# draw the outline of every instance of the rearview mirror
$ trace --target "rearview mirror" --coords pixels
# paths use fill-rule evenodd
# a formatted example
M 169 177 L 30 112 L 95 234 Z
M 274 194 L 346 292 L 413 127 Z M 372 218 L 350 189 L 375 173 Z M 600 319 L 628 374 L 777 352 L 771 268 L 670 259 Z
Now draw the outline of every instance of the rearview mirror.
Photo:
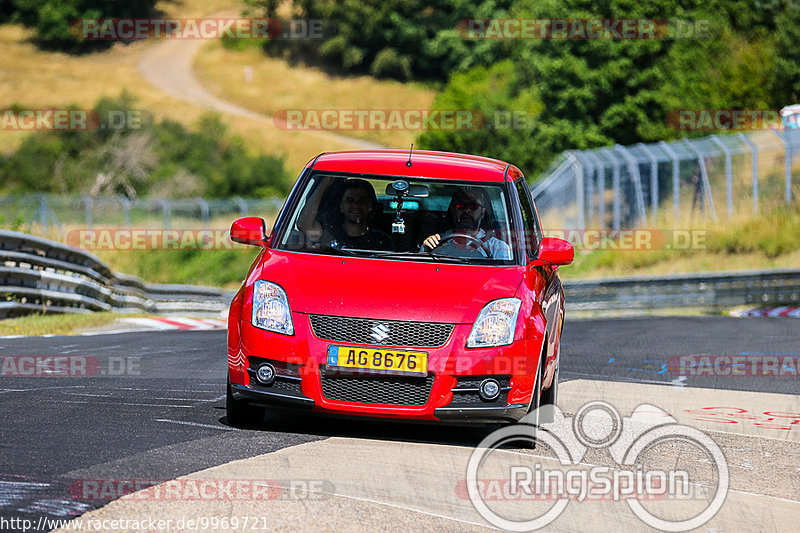
M 259 217 L 243 217 L 234 221 L 231 227 L 230 234 L 231 240 L 238 243 L 250 245 L 263 246 L 266 240 L 265 221 Z
M 538 260 L 547 262 L 553 265 L 567 265 L 572 263 L 574 258 L 574 250 L 571 243 L 563 239 L 552 237 L 544 237 L 539 246 Z
M 427 198 L 429 195 L 429 190 L 427 186 L 418 184 L 412 185 L 404 180 L 397 180 L 394 182 L 386 185 L 385 195 L 400 196 L 414 198 Z

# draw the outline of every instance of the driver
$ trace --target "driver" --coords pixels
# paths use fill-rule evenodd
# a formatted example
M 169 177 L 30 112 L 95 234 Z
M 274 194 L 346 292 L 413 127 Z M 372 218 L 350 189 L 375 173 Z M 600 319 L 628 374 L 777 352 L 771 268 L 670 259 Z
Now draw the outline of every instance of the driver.
M 423 242 L 423 249 L 431 250 L 448 240 L 452 240 L 463 243 L 468 246 L 475 240 L 479 241 L 485 251 L 495 259 L 508 260 L 512 259 L 511 248 L 507 243 L 489 234 L 480 226 L 485 215 L 487 202 L 483 191 L 476 187 L 459 187 L 453 194 L 448 210 L 454 224 L 454 229 L 427 237 Z
M 373 227 L 375 215 L 378 203 L 374 189 L 367 180 L 351 178 L 339 183 L 339 195 L 336 206 L 320 220 L 318 216 L 323 195 L 335 182 L 336 178 L 329 176 L 323 178 L 316 190 L 310 196 L 297 221 L 297 227 L 305 233 L 310 242 L 320 242 L 329 243 L 333 246 L 369 250 L 393 250 L 392 239 L 385 233 Z

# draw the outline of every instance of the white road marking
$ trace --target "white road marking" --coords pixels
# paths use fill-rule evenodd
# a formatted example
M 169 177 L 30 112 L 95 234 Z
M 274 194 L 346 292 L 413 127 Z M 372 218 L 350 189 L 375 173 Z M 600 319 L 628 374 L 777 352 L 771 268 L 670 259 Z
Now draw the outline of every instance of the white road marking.
M 219 426 L 208 424 L 197 423 L 193 422 L 172 420 L 168 419 L 155 419 L 155 421 L 169 423 L 199 427 L 229 431 L 240 431 L 240 429 L 226 426 Z
M 687 377 L 685 376 L 678 376 L 670 383 L 674 386 L 680 388 L 678 387 L 683 387 L 686 385 Z
M 483 524 L 479 523 L 430 512 L 403 505 L 349 495 L 319 491 L 312 491 L 308 490 L 308 492 L 312 492 L 320 494 L 325 494 L 337 497 L 370 503 L 406 510 L 425 515 L 457 522 L 481 527 L 492 530 L 502 531 L 488 524 Z
M 574 375 L 579 376 L 601 378 L 611 381 L 611 380 L 619 382 L 630 382 L 647 384 L 670 385 L 673 383 L 668 381 L 649 380 L 616 376 L 610 376 L 569 371 L 564 371 L 563 375 L 567 377 Z

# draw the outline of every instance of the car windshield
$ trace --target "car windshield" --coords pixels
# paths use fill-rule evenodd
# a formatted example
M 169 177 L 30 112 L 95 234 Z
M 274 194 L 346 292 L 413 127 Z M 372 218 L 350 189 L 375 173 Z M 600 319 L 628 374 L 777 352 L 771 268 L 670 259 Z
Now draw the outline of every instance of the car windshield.
M 354 176 L 317 172 L 308 181 L 293 212 L 287 215 L 288 226 L 282 230 L 276 248 L 280 249 L 330 255 L 353 255 L 385 259 L 496 265 L 513 263 L 514 255 L 511 245 L 508 200 L 503 184 L 452 181 L 384 176 Z

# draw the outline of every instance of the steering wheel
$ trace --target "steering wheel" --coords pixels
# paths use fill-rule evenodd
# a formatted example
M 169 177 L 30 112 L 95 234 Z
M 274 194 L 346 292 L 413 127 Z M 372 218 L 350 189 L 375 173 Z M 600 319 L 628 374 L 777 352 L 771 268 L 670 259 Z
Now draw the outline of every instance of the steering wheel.
M 454 233 L 444 238 L 443 238 L 435 248 L 440 248 L 448 242 L 457 238 L 463 238 L 467 240 L 466 245 L 477 244 L 477 248 L 473 249 L 480 251 L 484 258 L 491 258 L 491 252 L 488 247 L 487 244 L 473 236 L 463 233 Z

